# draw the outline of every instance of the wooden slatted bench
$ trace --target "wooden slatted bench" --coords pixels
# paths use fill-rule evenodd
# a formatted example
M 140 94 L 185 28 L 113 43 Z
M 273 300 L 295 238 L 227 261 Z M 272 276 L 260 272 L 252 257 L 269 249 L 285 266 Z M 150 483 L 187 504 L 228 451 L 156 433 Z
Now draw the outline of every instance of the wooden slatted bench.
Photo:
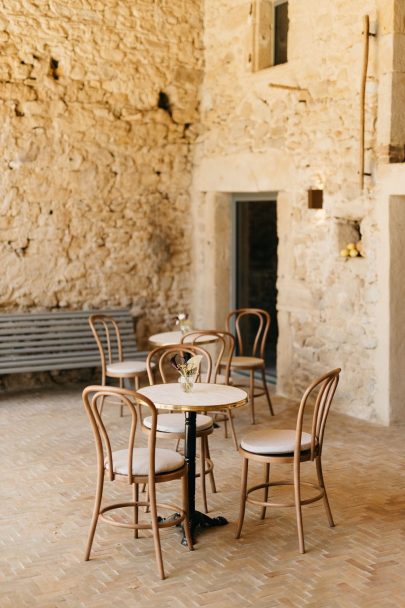
M 94 311 L 75 311 L 8 314 L 0 314 L 0 374 L 10 374 L 30 372 L 75 369 L 100 366 L 100 357 L 98 348 L 88 322 L 89 314 L 107 314 L 113 316 L 118 323 L 122 337 L 124 359 L 136 359 L 145 358 L 145 353 L 137 351 L 134 330 L 134 321 L 128 309 L 109 309 Z

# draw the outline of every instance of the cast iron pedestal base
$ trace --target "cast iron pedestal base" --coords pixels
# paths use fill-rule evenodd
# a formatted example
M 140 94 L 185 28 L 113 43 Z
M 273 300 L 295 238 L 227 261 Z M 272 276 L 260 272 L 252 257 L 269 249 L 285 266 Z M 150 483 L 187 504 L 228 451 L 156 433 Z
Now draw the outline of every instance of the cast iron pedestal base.
M 220 516 L 214 517 L 212 518 L 205 514 L 198 511 L 194 511 L 192 518 L 190 519 L 190 523 L 191 535 L 194 543 L 196 542 L 195 540 L 196 532 L 200 529 L 221 526 L 228 524 L 228 520 L 224 517 Z M 181 544 L 187 546 L 187 542 L 183 529 L 183 534 Z

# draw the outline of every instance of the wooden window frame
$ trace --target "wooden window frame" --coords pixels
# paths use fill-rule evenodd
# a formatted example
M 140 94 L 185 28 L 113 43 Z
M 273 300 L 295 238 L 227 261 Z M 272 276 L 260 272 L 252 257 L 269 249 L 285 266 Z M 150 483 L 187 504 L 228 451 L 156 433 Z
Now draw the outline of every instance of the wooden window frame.
M 275 65 L 275 46 L 276 42 L 275 35 L 275 17 L 276 7 L 284 3 L 288 4 L 288 0 L 254 0 L 252 6 L 253 28 L 253 41 L 251 63 L 253 72 L 257 72 Z M 285 65 L 285 63 L 280 63 L 279 65 Z M 287 63 L 288 61 L 288 51 L 287 53 Z

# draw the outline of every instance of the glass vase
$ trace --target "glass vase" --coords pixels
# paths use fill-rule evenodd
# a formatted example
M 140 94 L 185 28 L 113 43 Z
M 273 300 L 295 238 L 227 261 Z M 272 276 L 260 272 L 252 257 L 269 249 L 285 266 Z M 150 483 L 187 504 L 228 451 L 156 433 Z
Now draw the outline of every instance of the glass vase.
M 190 325 L 188 321 L 182 321 L 184 322 L 180 322 L 180 330 L 182 335 L 188 334 L 187 333 L 191 330 Z
M 195 375 L 190 375 L 188 376 L 180 376 L 180 382 L 182 389 L 185 393 L 190 393 L 192 390 L 196 379 Z

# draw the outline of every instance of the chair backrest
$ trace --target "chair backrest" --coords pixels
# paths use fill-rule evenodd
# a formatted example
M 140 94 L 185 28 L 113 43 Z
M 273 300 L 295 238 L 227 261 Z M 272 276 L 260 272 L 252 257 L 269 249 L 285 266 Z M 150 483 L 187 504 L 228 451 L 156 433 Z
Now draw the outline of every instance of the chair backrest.
M 108 397 L 114 397 L 114 404 L 118 400 L 130 411 L 131 422 L 128 426 L 128 439 L 125 447 L 121 445 L 118 449 L 128 448 L 128 483 L 132 483 L 132 466 L 133 452 L 136 434 L 138 418 L 135 405 L 141 405 L 149 408 L 151 420 L 150 432 L 148 436 L 149 462 L 149 469 L 150 479 L 154 480 L 157 413 L 155 406 L 150 399 L 132 390 L 113 387 L 94 385 L 85 388 L 82 395 L 84 406 L 90 422 L 95 440 L 97 453 L 97 462 L 99 474 L 103 474 L 105 467 L 105 461 L 107 460 L 110 481 L 114 479 L 112 451 L 111 439 L 105 421 L 102 417 L 101 411 L 106 412 L 104 401 L 108 402 Z
M 259 357 L 264 359 L 266 342 L 270 326 L 270 316 L 268 312 L 264 310 L 255 308 L 240 308 L 232 311 L 227 315 L 226 326 L 229 333 L 233 324 L 237 340 L 238 354 L 241 355 Z M 253 335 L 249 341 L 244 323 L 249 322 L 250 327 L 254 330 Z
M 102 382 L 105 383 L 106 366 L 109 364 L 114 362 L 114 360 L 119 362 L 123 361 L 123 353 L 121 336 L 118 324 L 113 317 L 106 315 L 100 315 L 96 314 L 89 316 L 89 323 L 97 344 L 100 354 L 102 369 Z
M 230 332 L 217 330 L 193 330 L 185 334 L 181 339 L 181 343 L 185 343 L 195 345 L 202 343 L 206 344 L 206 340 L 211 336 L 213 336 L 217 339 L 212 343 L 216 350 L 216 356 L 213 365 L 212 375 L 211 376 L 210 381 L 215 383 L 222 367 L 224 370 L 225 384 L 229 384 L 230 372 L 231 363 L 235 348 L 235 338 Z
M 201 362 L 200 369 L 204 366 L 204 382 L 210 382 L 212 367 L 212 362 L 210 354 L 206 350 L 201 347 L 193 345 L 168 345 L 156 347 L 149 353 L 146 361 L 147 371 L 150 385 L 155 384 L 156 367 L 162 382 L 165 383 L 169 382 L 168 371 L 174 371 L 169 362 L 175 355 L 183 356 L 188 353 L 190 356 L 201 355 L 203 358 Z M 201 381 L 201 375 L 200 371 L 196 379 Z M 158 365 L 155 367 L 153 365 L 154 363 Z
M 323 375 L 312 382 L 308 387 L 304 393 L 300 404 L 297 418 L 295 448 L 295 457 L 299 458 L 305 410 L 308 402 L 312 401 L 315 395 L 315 400 L 311 428 L 311 460 L 322 451 L 323 440 L 326 421 L 330 408 L 339 380 L 339 376 L 341 369 L 337 368 Z

